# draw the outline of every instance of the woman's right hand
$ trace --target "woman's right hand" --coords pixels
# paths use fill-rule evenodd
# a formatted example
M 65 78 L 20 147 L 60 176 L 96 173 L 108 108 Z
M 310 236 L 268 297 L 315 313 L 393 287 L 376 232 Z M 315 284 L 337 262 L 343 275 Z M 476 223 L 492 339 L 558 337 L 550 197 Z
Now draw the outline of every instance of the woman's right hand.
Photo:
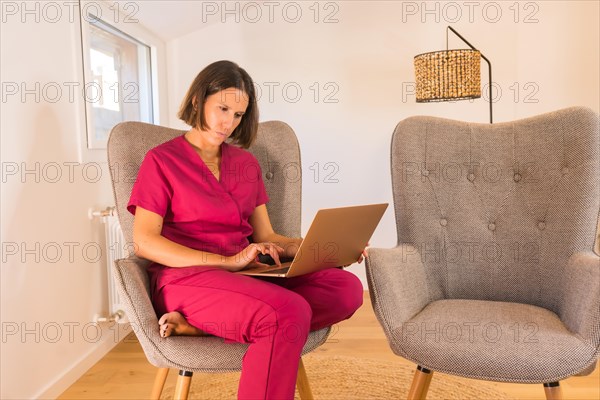
M 271 242 L 264 242 L 262 243 L 252 243 L 235 255 L 227 257 L 226 260 L 225 265 L 233 272 L 242 270 L 249 265 L 260 267 L 264 266 L 268 266 L 268 264 L 258 262 L 257 258 L 259 254 L 267 254 L 271 256 L 275 262 L 277 266 L 281 266 L 280 259 L 280 254 L 282 254 L 286 251 L 281 247 Z

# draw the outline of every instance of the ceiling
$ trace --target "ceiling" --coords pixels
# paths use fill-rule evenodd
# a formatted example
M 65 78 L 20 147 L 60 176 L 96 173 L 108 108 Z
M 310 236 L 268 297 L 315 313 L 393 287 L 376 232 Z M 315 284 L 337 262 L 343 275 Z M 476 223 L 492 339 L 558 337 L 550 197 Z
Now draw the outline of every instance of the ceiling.
M 218 15 L 209 15 L 208 11 L 213 11 L 209 7 L 219 7 L 221 3 L 215 2 L 204 2 L 196 0 L 137 0 L 135 3 L 130 0 L 118 0 L 122 14 L 136 20 L 147 29 L 165 41 L 169 41 L 197 30 L 219 20 Z M 202 22 L 203 14 L 207 14 L 206 18 L 206 22 Z

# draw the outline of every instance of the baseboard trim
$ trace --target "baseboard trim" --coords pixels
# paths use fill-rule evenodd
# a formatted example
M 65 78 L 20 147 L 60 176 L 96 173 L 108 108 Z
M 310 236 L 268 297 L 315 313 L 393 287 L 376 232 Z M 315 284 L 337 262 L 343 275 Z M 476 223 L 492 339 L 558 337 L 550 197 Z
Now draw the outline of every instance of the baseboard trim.
M 114 336 L 108 335 L 104 340 L 100 341 L 89 351 L 81 357 L 66 371 L 53 382 L 48 385 L 33 397 L 37 399 L 56 399 L 66 390 L 82 376 L 93 366 L 98 362 L 121 341 L 114 341 Z M 130 329 L 128 327 L 124 329 Z

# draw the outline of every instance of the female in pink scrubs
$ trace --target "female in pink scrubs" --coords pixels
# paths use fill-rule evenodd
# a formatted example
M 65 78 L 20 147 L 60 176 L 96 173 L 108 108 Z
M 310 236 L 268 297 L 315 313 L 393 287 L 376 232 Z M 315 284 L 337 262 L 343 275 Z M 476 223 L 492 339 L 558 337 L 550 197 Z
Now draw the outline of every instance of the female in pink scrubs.
M 280 257 L 293 257 L 302 239 L 285 237 L 274 232 L 265 205 L 268 201 L 258 162 L 253 155 L 245 150 L 255 138 L 258 124 L 258 113 L 253 81 L 244 69 L 229 61 L 219 61 L 210 65 L 199 73 L 188 90 L 178 116 L 192 128 L 188 132 L 150 150 L 142 163 L 127 209 L 135 215 L 133 236 L 137 255 L 153 261 L 148 269 L 153 304 L 158 314 L 161 335 L 197 335 L 205 332 L 232 341 L 251 344 L 243 359 L 238 398 L 293 399 L 299 359 L 309 331 L 323 328 L 350 317 L 362 304 L 363 286 L 353 274 L 341 269 L 330 269 L 294 278 L 256 278 L 231 273 L 256 263 L 258 254 L 268 254 L 278 263 Z M 229 138 L 234 145 L 224 142 Z

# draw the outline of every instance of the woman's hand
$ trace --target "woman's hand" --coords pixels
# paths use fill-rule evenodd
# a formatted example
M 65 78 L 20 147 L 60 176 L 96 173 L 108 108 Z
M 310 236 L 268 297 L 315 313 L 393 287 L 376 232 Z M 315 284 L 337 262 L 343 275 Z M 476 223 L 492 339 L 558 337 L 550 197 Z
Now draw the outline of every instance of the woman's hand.
M 270 221 L 266 206 L 264 204 L 257 207 L 249 219 L 249 221 L 253 228 L 253 234 L 252 238 L 255 243 L 276 243 L 284 248 L 285 251 L 279 255 L 288 258 L 294 258 L 299 248 L 303 238 L 294 238 L 288 237 L 275 233 Z
M 369 241 L 363 250 L 357 261 L 357 263 L 360 263 L 365 259 L 363 258 L 368 256 L 367 250 L 370 244 L 370 242 Z
M 229 267 L 228 269 L 234 272 L 244 269 L 247 266 L 251 264 L 258 267 L 267 266 L 269 265 L 258 262 L 257 258 L 259 254 L 267 254 L 271 256 L 275 262 L 277 266 L 281 266 L 280 258 L 280 254 L 282 254 L 286 251 L 281 247 L 271 242 L 264 242 L 262 243 L 252 243 L 240 252 L 232 256 L 226 258 L 225 265 Z
M 357 263 L 361 263 L 361 262 L 365 259 L 363 258 L 368 256 L 367 250 L 367 246 L 363 251 L 359 257 L 359 260 L 358 258 Z
M 359 263 L 361 263 L 364 259 L 364 257 L 367 257 L 368 253 L 367 254 L 368 247 L 370 243 L 367 243 L 367 246 L 363 250 L 361 254 L 356 262 Z M 347 265 L 343 265 L 340 267 L 347 267 L 351 264 Z

